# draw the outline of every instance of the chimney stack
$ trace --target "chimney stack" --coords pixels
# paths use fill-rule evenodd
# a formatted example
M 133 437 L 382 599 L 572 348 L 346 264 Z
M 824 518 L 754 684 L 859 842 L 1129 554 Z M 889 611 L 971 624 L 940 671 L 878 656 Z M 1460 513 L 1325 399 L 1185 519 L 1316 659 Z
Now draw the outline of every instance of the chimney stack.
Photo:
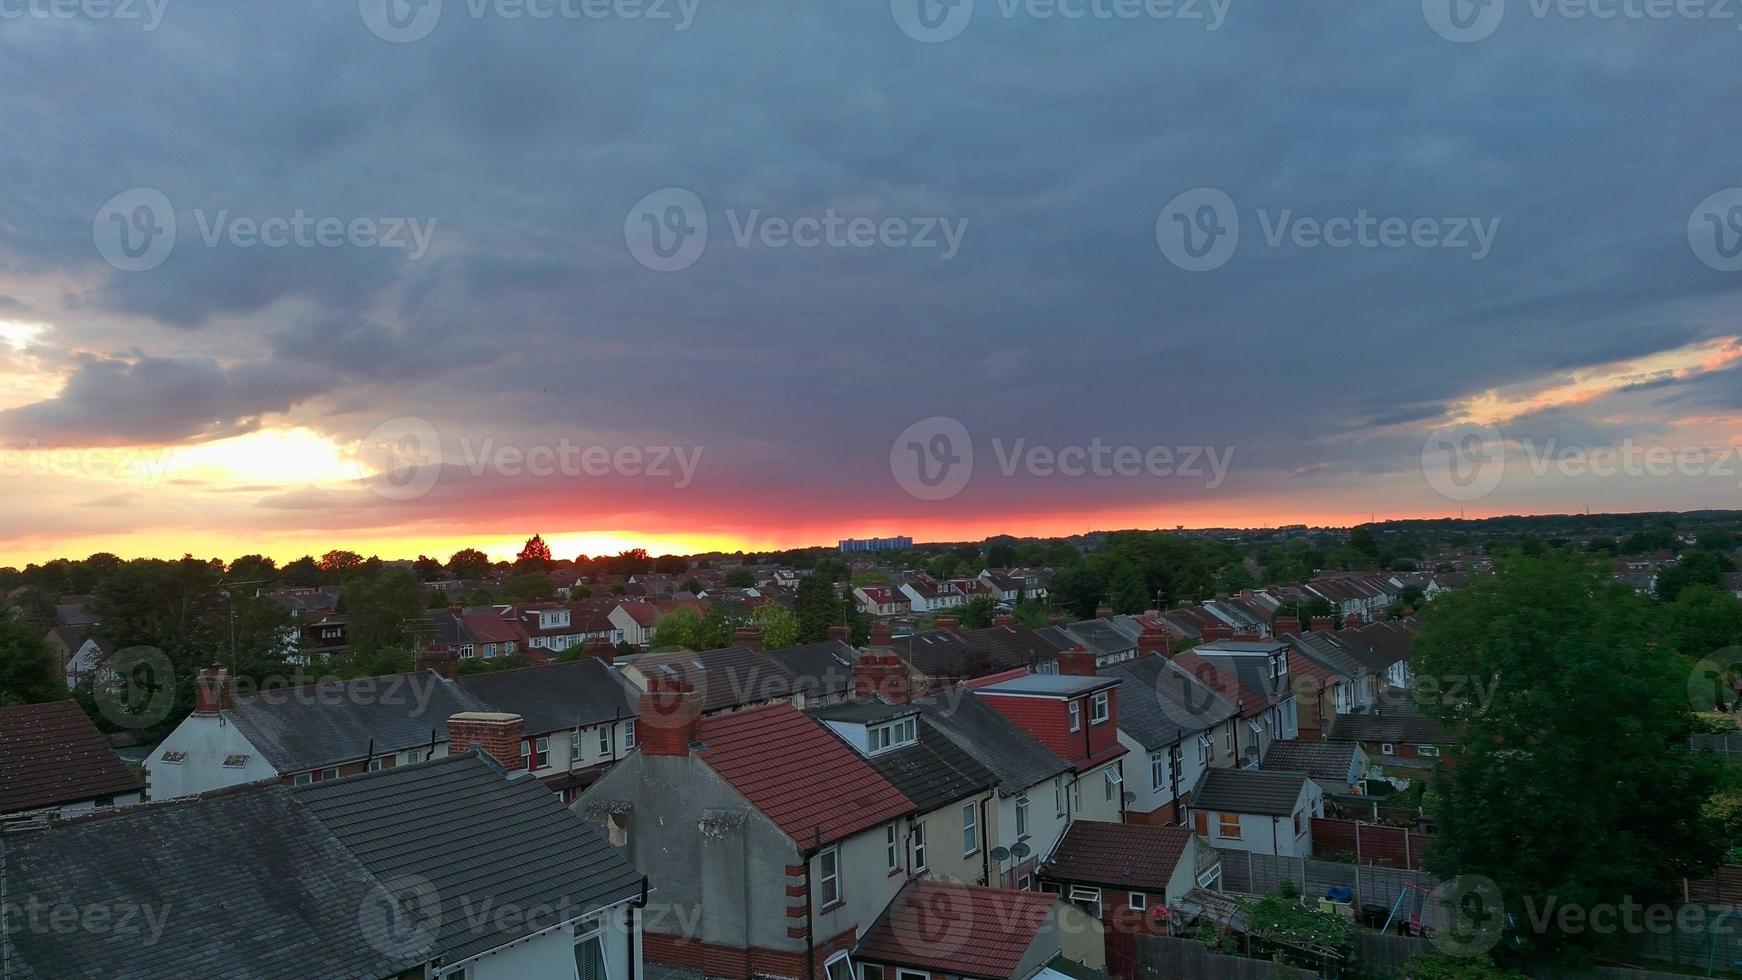
M 1301 631 L 1301 622 L 1298 616 L 1277 616 L 1273 621 L 1272 628 L 1273 634 L 1278 637 L 1298 635 Z
M 1014 628 L 1014 616 L 1009 614 L 1001 614 L 994 617 L 993 622 L 995 626 L 1007 628 Z
M 702 716 L 702 702 L 690 682 L 653 678 L 638 700 L 637 737 L 640 751 L 647 756 L 680 757 L 689 755 L 692 744 L 700 739 Z
M 419 650 L 416 659 L 416 670 L 421 671 L 432 671 L 440 676 L 451 680 L 457 676 L 458 654 L 450 645 L 432 645 Z
M 1239 593 L 1241 600 L 1248 603 L 1252 602 L 1254 599 L 1254 591 L 1250 588 L 1242 588 Z
M 828 627 L 827 635 L 829 640 L 839 642 L 846 643 L 850 642 L 851 636 L 851 630 L 849 626 L 844 624 L 836 624 Z
M 889 704 L 905 704 L 911 700 L 912 679 L 904 663 L 894 654 L 862 654 L 858 660 L 853 673 L 854 693 L 855 698 L 878 697 Z
M 763 630 L 757 626 L 740 626 L 734 630 L 733 639 L 733 645 L 745 647 L 754 651 L 761 651 L 763 647 Z
M 1150 626 L 1145 628 L 1141 631 L 1137 640 L 1137 650 L 1140 656 L 1158 654 L 1164 657 L 1171 657 L 1172 634 L 1164 628 Z
M 586 641 L 583 647 L 583 652 L 588 656 L 601 661 L 608 665 L 613 664 L 615 660 L 615 646 L 606 639 L 601 638 Z
M 1322 631 L 1331 631 L 1333 628 L 1333 618 L 1330 616 L 1312 616 L 1310 622 L 1311 630 L 1315 632 Z
M 1231 626 L 1225 623 L 1217 623 L 1204 626 L 1202 633 L 1202 637 L 1205 643 L 1231 639 L 1233 635 L 1233 630 Z
M 1355 628 L 1364 625 L 1363 615 L 1359 613 L 1350 613 L 1344 616 L 1344 628 Z
M 196 679 L 196 705 L 195 714 L 207 716 L 216 715 L 223 710 L 233 708 L 233 689 L 227 669 L 220 664 L 214 664 L 200 672 Z
M 1049 625 L 1055 627 L 1061 627 L 1067 624 L 1068 621 L 1066 616 L 1057 613 L 1049 615 L 1048 619 Z
M 480 711 L 459 713 L 449 717 L 447 722 L 449 755 L 461 755 L 477 747 L 494 759 L 506 770 L 513 772 L 524 768 L 521 747 L 524 723 L 521 715 L 508 713 Z
M 959 617 L 951 616 L 939 616 L 936 622 L 939 629 L 946 630 L 956 635 L 960 635 L 962 631 L 960 625 Z
M 1095 618 L 1106 618 L 1112 616 L 1114 613 L 1113 607 L 1103 602 L 1096 607 L 1095 614 Z
M 867 644 L 868 648 L 887 648 L 891 646 L 892 642 L 890 627 L 887 621 L 876 621 L 870 627 Z
M 1096 676 L 1096 663 L 1094 655 L 1079 644 L 1071 650 L 1060 652 L 1057 657 L 1060 674 L 1072 676 Z

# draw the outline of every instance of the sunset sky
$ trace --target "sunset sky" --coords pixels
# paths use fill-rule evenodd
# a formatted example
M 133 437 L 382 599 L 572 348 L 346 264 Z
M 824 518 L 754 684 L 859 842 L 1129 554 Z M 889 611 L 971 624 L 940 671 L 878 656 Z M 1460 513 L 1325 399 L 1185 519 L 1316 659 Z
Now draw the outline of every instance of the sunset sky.
M 0 19 L 0 566 L 91 554 L 295 557 L 339 547 L 400 558 L 479 546 L 501 558 L 541 531 L 559 555 L 784 547 L 895 533 L 928 541 L 1127 527 L 1343 524 L 1394 517 L 1741 507 L 1742 265 L 1726 255 L 1742 234 L 1742 157 L 1735 21 L 1543 18 L 1518 2 L 1490 36 L 1461 43 L 1438 34 L 1420 3 L 1232 3 L 1217 29 L 1176 19 L 1055 19 L 981 3 L 961 35 L 931 44 L 904 31 L 903 2 L 694 1 L 690 23 L 628 17 L 531 19 L 452 0 L 423 37 L 387 36 L 369 1 L 265 5 L 167 0 L 158 23 L 77 17 Z M 1220 266 L 1193 272 L 1167 251 L 1173 205 L 1202 187 L 1224 191 L 1240 221 L 1238 248 Z M 1436 432 L 1480 432 L 1505 462 L 1490 490 L 1448 494 L 1429 472 Z M 1442 244 L 1330 248 L 1299 223 L 1365 216 L 1434 225 Z M 1171 461 L 1169 471 L 1066 475 L 1048 462 L 1075 447 Z M 650 256 L 641 237 L 692 219 L 675 187 L 700 201 L 708 228 L 701 253 Z M 955 493 L 915 491 L 914 472 L 967 449 L 973 473 Z M 253 224 L 327 218 L 332 241 L 262 242 Z M 804 218 L 876 226 L 876 239 L 796 243 Z M 115 234 L 160 242 L 165 218 L 175 227 L 166 253 L 116 253 Z M 1603 450 L 1659 454 L 1645 469 L 1599 472 Z M 1450 243 L 1465 227 L 1493 232 L 1487 252 Z

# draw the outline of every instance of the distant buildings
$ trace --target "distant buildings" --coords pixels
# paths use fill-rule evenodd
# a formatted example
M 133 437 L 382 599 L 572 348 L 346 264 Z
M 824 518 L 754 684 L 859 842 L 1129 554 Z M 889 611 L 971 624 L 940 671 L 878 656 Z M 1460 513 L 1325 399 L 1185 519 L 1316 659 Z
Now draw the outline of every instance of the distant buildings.
M 843 553 L 849 553 L 910 550 L 913 546 L 913 539 L 909 537 L 891 537 L 889 538 L 854 539 L 843 539 L 839 541 L 839 550 Z

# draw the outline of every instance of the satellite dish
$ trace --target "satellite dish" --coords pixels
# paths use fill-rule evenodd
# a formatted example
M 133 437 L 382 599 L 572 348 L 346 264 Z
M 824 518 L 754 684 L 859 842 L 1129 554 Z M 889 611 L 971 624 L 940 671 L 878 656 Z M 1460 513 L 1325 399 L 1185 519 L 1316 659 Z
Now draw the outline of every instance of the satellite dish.
M 1016 842 L 1010 849 L 1010 853 L 1018 859 L 1025 858 L 1031 854 L 1032 850 L 1029 845 L 1023 842 Z
M 1000 846 L 993 848 L 990 852 L 990 857 L 995 860 L 1001 862 L 1007 860 L 1010 856 L 1010 851 L 1006 848 Z
M 1125 791 L 1123 794 L 1123 801 L 1128 805 L 1135 803 L 1137 799 L 1136 794 L 1131 791 Z

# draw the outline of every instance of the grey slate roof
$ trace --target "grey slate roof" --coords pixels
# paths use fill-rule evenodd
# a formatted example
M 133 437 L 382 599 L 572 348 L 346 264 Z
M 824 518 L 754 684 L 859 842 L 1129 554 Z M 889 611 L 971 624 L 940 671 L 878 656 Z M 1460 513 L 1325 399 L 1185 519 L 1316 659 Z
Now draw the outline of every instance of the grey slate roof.
M 998 777 L 922 717 L 918 724 L 918 744 L 868 757 L 866 761 L 900 791 L 922 814 L 992 788 L 998 783 Z
M 1070 765 L 1009 719 L 963 687 L 914 701 L 923 713 L 923 717 L 960 748 L 993 773 L 998 779 L 998 790 L 1002 796 L 1015 796 L 1033 786 L 1070 770 Z
M 1316 780 L 1344 783 L 1349 781 L 1355 758 L 1356 746 L 1348 742 L 1306 741 L 1297 740 L 1273 740 L 1267 747 L 1259 766 L 1260 770 L 1273 771 L 1304 772 Z
M 190 977 L 260 980 L 319 978 L 342 980 L 389 977 L 427 958 L 382 952 L 369 944 L 360 924 L 360 910 L 379 882 L 327 827 L 302 808 L 287 787 L 275 784 L 198 799 L 128 809 L 48 828 L 0 835 L 0 852 L 7 864 L 9 908 L 26 908 L 33 900 L 113 911 L 112 928 L 63 934 L 50 929 L 11 928 L 6 935 L 11 977 L 50 980 L 127 978 L 131 980 L 179 980 Z M 135 910 L 122 930 L 121 915 L 129 907 Z M 152 942 L 153 918 L 162 931 Z
M 1098 669 L 1099 676 L 1121 680 L 1117 727 L 1149 751 L 1165 748 L 1236 715 L 1234 705 L 1183 671 L 1173 669 L 1160 655 L 1152 655 Z
M 848 693 L 852 688 L 852 671 L 858 655 L 856 649 L 837 639 L 822 642 L 769 651 L 766 655 L 793 676 L 797 687 L 807 693 L 826 696 Z
M 439 741 L 447 740 L 446 721 L 454 713 L 493 709 L 464 692 L 458 685 L 428 670 L 238 695 L 233 708 L 222 713 L 280 773 L 293 773 L 364 759 L 373 744 L 376 755 L 428 745 L 433 736 Z
M 1190 809 L 1276 816 L 1291 815 L 1302 790 L 1309 780 L 1306 773 L 1212 768 L 1205 771 L 1192 794 Z
M 524 734 L 532 736 L 636 716 L 636 694 L 621 675 L 591 656 L 581 660 L 550 665 L 462 675 L 455 682 L 466 695 L 494 710 L 519 714 L 524 720 Z
M 295 788 L 296 800 L 317 816 L 376 877 L 388 882 L 427 882 L 440 902 L 439 922 L 431 922 L 436 948 L 450 964 L 639 894 L 641 879 L 636 870 L 578 815 L 569 810 L 534 778 L 505 779 L 500 769 L 475 753 Z M 467 909 L 557 909 L 545 922 L 493 914 L 481 924 L 469 920 Z

